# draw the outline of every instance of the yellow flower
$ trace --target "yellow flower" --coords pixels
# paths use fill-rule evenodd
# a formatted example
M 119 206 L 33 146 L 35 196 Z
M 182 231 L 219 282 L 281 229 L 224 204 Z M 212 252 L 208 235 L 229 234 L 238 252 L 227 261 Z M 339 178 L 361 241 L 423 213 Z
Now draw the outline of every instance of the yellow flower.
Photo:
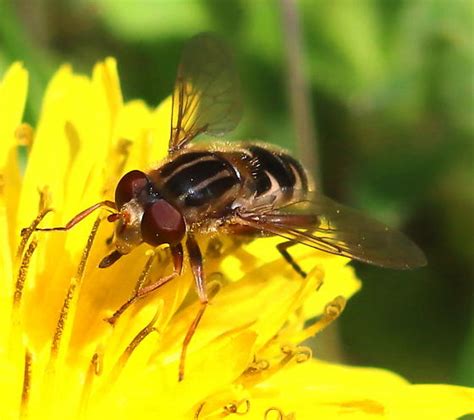
M 359 289 L 359 282 L 344 259 L 315 252 L 301 246 L 293 251 L 309 275 L 304 282 L 278 254 L 272 237 L 238 247 L 228 238 L 208 241 L 205 268 L 213 297 L 188 350 L 184 381 L 178 382 L 178 366 L 182 340 L 199 307 L 189 271 L 128 309 L 113 327 L 105 321 L 132 293 L 136 286 L 171 270 L 167 252 L 141 247 L 106 270 L 97 266 L 109 249 L 108 241 L 113 225 L 91 216 L 66 233 L 34 232 L 34 226 L 60 226 L 84 208 L 113 195 L 114 184 L 126 170 L 150 168 L 164 156 L 170 125 L 170 99 L 153 110 L 140 101 L 123 102 L 114 59 L 109 59 L 96 65 L 91 78 L 75 74 L 68 65 L 59 69 L 46 90 L 39 123 L 34 131 L 21 121 L 26 96 L 28 75 L 20 64 L 11 65 L 0 86 L 0 233 L 3 243 L 0 252 L 0 418 L 63 419 L 88 418 L 158 418 L 162 419 L 217 418 L 240 414 L 256 419 L 361 417 L 418 418 L 452 418 L 473 411 L 473 391 L 465 388 L 440 385 L 411 385 L 391 372 L 334 365 L 312 359 L 310 350 L 299 344 L 325 327 L 342 311 L 346 299 Z M 17 159 L 18 143 L 26 145 L 30 153 L 23 178 L 20 174 Z M 305 328 L 307 321 L 318 317 L 318 321 Z

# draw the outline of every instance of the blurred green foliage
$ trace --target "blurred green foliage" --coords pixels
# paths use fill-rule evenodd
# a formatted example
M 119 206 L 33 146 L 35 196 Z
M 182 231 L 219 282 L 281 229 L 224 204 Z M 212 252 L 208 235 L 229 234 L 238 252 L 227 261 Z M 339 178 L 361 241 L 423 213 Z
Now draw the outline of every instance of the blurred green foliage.
M 406 231 L 427 252 L 429 267 L 411 272 L 396 272 L 357 265 L 365 289 L 350 303 L 340 324 L 344 351 L 349 362 L 390 368 L 417 382 L 436 381 L 474 385 L 473 259 L 474 209 L 473 167 L 474 103 L 474 6 L 471 0 L 303 0 L 295 4 L 300 17 L 304 67 L 314 108 L 313 116 L 319 144 L 322 182 L 325 192 Z M 230 43 L 235 52 L 245 96 L 246 115 L 234 137 L 266 140 L 294 149 L 297 141 L 288 101 L 284 27 L 279 2 L 243 0 L 139 0 L 67 0 L 0 1 L 0 72 L 13 60 L 23 60 L 31 73 L 30 100 L 25 118 L 33 124 L 39 116 L 41 95 L 51 74 L 61 62 L 70 61 L 77 70 L 89 72 L 94 62 L 110 54 L 118 59 L 125 98 L 140 97 L 154 105 L 170 93 L 181 48 L 189 37 L 200 31 L 214 31 Z

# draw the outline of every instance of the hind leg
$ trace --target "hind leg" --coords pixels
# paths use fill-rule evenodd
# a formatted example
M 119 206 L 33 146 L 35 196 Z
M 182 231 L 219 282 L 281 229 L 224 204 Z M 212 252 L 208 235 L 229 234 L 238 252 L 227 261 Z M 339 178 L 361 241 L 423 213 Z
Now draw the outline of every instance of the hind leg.
M 299 243 L 295 241 L 287 241 L 281 243 L 276 246 L 277 249 L 283 257 L 291 266 L 295 271 L 297 273 L 303 278 L 307 278 L 307 274 L 294 259 L 288 251 L 288 247 L 289 248 Z

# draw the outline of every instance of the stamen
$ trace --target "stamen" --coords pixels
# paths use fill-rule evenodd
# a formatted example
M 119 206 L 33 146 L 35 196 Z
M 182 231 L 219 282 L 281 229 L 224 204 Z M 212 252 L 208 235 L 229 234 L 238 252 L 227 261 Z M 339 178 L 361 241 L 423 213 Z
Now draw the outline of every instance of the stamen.
M 152 250 L 150 250 L 146 252 L 149 256 L 143 269 L 135 285 L 133 293 L 133 296 L 136 296 L 141 288 L 142 288 L 149 276 L 153 263 L 156 253 Z
M 306 362 L 312 358 L 312 352 L 311 348 L 304 346 L 300 347 L 298 347 L 296 352 L 294 356 L 295 356 L 295 360 L 298 364 Z
M 207 304 L 201 303 L 197 314 L 190 326 L 186 335 L 183 341 L 178 372 L 178 380 L 181 381 L 184 379 L 185 365 L 188 347 L 190 341 L 199 324 L 201 319 L 204 314 Z
M 209 417 L 216 418 L 226 417 L 233 414 L 241 416 L 248 414 L 250 410 L 251 405 L 250 400 L 246 399 L 242 399 L 240 400 L 235 400 L 230 402 L 221 408 L 211 409 L 211 412 L 207 412 L 204 416 L 205 418 Z M 203 401 L 197 408 L 193 416 L 194 420 L 199 420 L 200 417 L 203 411 L 204 406 L 209 402 Z
M 265 359 L 261 359 L 257 360 L 254 356 L 254 360 L 248 367 L 245 371 L 244 374 L 253 374 L 261 372 L 270 368 L 270 362 Z
M 61 340 L 69 311 L 72 299 L 73 299 L 77 285 L 77 281 L 74 277 L 70 284 L 67 294 L 60 312 L 60 315 L 57 323 L 55 332 L 51 346 L 51 359 L 55 359 L 58 353 L 61 342 Z
M 264 416 L 264 420 L 271 420 L 270 415 L 273 411 L 277 417 L 274 417 L 275 420 L 295 420 L 296 418 L 295 414 L 294 413 L 290 413 L 286 415 L 280 408 L 276 407 L 269 407 L 265 412 Z
M 345 307 L 346 301 L 344 297 L 340 296 L 339 296 L 325 306 L 325 314 L 333 320 L 335 320 L 341 314 Z
M 323 268 L 319 266 L 316 266 L 311 272 L 316 278 L 316 285 L 315 290 L 317 291 L 321 290 L 320 289 L 323 285 L 324 284 L 325 272 Z
M 297 335 L 294 339 L 297 342 L 302 342 L 307 339 L 314 336 L 319 333 L 323 330 L 331 323 L 338 318 L 345 308 L 346 300 L 343 296 L 338 296 L 326 305 L 324 312 L 320 319 L 311 326 L 306 328 Z
M 25 248 L 28 241 L 33 233 L 36 229 L 39 224 L 48 213 L 53 210 L 50 208 L 44 208 L 40 209 L 39 213 L 30 226 L 21 230 L 21 236 L 22 238 L 18 247 L 16 256 L 19 260 L 23 254 Z M 41 204 L 41 198 L 40 201 Z
M 248 413 L 250 409 L 250 401 L 247 399 L 242 399 L 244 400 L 236 401 L 232 402 L 224 406 L 224 410 L 229 414 L 244 415 Z
M 51 201 L 51 193 L 49 187 L 47 185 L 42 188 L 38 188 L 38 192 L 40 196 L 39 200 L 38 211 L 40 212 L 50 207 Z
M 18 247 L 16 257 L 18 261 L 22 256 L 27 243 L 29 239 L 39 224 L 48 213 L 52 211 L 50 207 L 51 195 L 48 187 L 46 186 L 43 188 L 39 189 L 39 209 L 37 217 L 33 221 L 29 227 L 21 230 L 21 236 L 22 238 Z
M 37 241 L 35 240 L 30 243 L 28 248 L 21 261 L 13 294 L 13 300 L 11 318 L 11 326 L 9 342 L 9 352 L 13 355 L 17 350 L 18 343 L 21 343 L 22 338 L 20 310 L 19 312 L 25 284 L 27 277 L 31 259 L 37 247 Z
M 92 357 L 86 376 L 81 396 L 80 403 L 80 414 L 79 418 L 87 418 L 87 408 L 91 392 L 94 379 L 101 374 L 103 369 L 102 362 L 103 357 L 101 353 L 95 352 Z
M 152 249 L 146 252 L 149 256 L 149 257 L 135 285 L 133 293 L 130 297 L 120 308 L 115 311 L 111 317 L 103 319 L 111 325 L 114 326 L 119 318 L 131 304 L 133 304 L 137 299 L 138 294 L 140 290 L 148 279 L 153 263 L 156 254 Z
M 17 310 L 20 304 L 23 293 L 25 283 L 31 259 L 35 251 L 38 243 L 34 239 L 29 245 L 27 250 L 23 257 L 19 268 L 13 299 L 13 305 L 15 310 Z
M 208 302 L 200 302 L 200 306 L 196 316 L 191 324 L 183 341 L 180 358 L 178 373 L 178 380 L 181 381 L 184 379 L 186 357 L 190 341 L 194 334 L 203 316 L 207 306 L 219 291 L 221 286 L 220 282 L 214 281 L 213 283 L 207 285 L 208 289 L 207 295 L 208 297 Z
M 266 380 L 272 376 L 276 373 L 286 364 L 293 358 L 293 354 L 287 355 L 280 361 L 272 366 L 270 362 L 266 360 L 262 360 L 261 365 L 253 363 L 245 370 L 239 382 L 242 383 L 246 389 Z
M 280 365 L 287 364 L 290 360 L 294 359 L 298 363 L 303 363 L 312 358 L 312 351 L 309 347 L 301 346 L 294 348 L 288 345 L 281 346 L 282 353 L 286 356 L 280 361 Z
M 96 376 L 100 376 L 102 374 L 103 368 L 103 355 L 96 352 L 93 356 L 91 360 L 91 372 L 93 372 Z
M 28 405 L 29 401 L 31 386 L 32 371 L 33 357 L 31 351 L 25 350 L 25 357 L 24 372 L 23 381 L 21 402 L 20 413 L 20 418 L 27 418 Z
M 138 333 L 133 339 L 116 362 L 110 374 L 110 378 L 105 383 L 115 383 L 117 379 L 123 370 L 126 364 L 131 356 L 135 350 L 143 341 L 147 336 L 153 332 L 157 332 L 157 330 L 154 326 L 157 321 L 162 308 L 162 302 L 158 307 L 154 316 L 150 322 L 141 330 Z
M 76 277 L 78 280 L 82 280 L 85 269 L 86 263 L 92 247 L 99 225 L 101 221 L 100 217 L 96 219 L 96 220 L 93 226 L 89 235 L 87 243 L 82 255 L 80 263 L 77 270 Z
M 71 280 L 68 291 L 62 306 L 51 346 L 51 356 L 50 363 L 55 360 L 58 354 L 66 323 L 73 299 L 82 280 L 87 260 L 91 250 L 95 236 L 97 232 L 101 219 L 98 217 L 93 226 L 86 245 L 83 252 L 76 274 Z
M 197 409 L 194 415 L 194 420 L 199 420 L 200 415 L 204 406 L 206 403 L 205 401 L 201 403 Z
M 279 408 L 275 407 L 270 407 L 265 411 L 264 418 L 266 420 L 270 419 L 269 415 L 273 412 L 277 415 L 276 420 L 284 420 L 284 414 Z
M 254 360 L 244 372 L 239 382 L 246 388 L 252 387 L 256 384 L 266 380 L 279 371 L 292 361 L 299 363 L 307 362 L 312 356 L 311 348 L 300 346 L 301 347 L 296 347 L 289 345 L 284 345 L 279 348 L 285 357 L 273 364 L 271 364 L 267 359 Z
M 278 368 L 279 369 L 280 369 L 289 363 L 294 357 L 296 353 L 296 349 L 293 347 L 289 345 L 282 345 L 280 349 L 284 356 L 277 364 Z M 272 367 L 275 368 L 275 367 L 276 366 Z

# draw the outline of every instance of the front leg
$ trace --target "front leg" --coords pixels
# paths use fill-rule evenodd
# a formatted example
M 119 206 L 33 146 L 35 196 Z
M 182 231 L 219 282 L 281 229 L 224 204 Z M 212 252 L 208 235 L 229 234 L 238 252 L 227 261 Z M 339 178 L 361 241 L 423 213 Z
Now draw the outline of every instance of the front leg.
M 142 298 L 161 287 L 176 277 L 181 275 L 183 266 L 183 248 L 181 244 L 170 246 L 170 247 L 174 268 L 173 272 L 169 275 L 161 278 L 157 281 L 151 284 L 141 288 L 136 291 L 111 317 L 105 320 L 113 326 L 117 320 L 126 309 L 136 301 Z
M 195 318 L 189 328 L 184 339 L 180 356 L 179 373 L 179 381 L 181 381 L 184 377 L 185 362 L 187 350 L 191 340 L 200 322 L 208 303 L 208 296 L 204 276 L 202 255 L 198 244 L 192 234 L 188 234 L 186 245 L 189 257 L 191 269 L 193 274 L 196 289 L 201 305 Z
M 116 204 L 112 201 L 108 200 L 104 200 L 93 205 L 82 211 L 73 217 L 66 225 L 57 227 L 43 228 L 35 228 L 35 231 L 68 231 L 96 210 L 105 207 L 111 210 L 116 211 L 117 209 Z M 113 215 L 118 214 L 116 213 L 112 213 Z M 23 233 L 24 229 L 21 231 L 23 235 Z

